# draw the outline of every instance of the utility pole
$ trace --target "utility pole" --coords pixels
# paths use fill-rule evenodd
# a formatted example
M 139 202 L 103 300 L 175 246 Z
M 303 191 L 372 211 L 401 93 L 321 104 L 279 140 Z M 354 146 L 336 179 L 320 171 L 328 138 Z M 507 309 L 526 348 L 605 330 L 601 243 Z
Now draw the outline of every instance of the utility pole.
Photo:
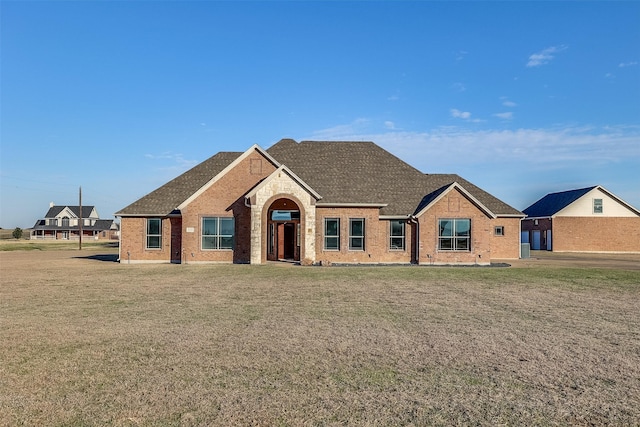
M 79 188 L 79 250 L 82 250 L 82 237 L 83 231 L 82 227 L 83 223 L 82 210 L 82 194 L 81 185 Z

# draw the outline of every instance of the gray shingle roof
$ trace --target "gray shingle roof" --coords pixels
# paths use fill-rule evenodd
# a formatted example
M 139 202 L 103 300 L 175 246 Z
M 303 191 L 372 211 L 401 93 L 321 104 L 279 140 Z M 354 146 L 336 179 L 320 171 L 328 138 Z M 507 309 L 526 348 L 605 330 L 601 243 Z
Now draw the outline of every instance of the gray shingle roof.
M 424 174 L 410 165 L 372 142 L 355 142 L 305 141 L 298 143 L 292 140 L 285 139 L 266 150 L 274 158 L 288 167 L 323 197 L 318 203 L 373 203 L 388 204 L 380 210 L 380 215 L 404 215 L 413 214 L 425 196 L 450 184 L 457 182 L 494 213 L 500 215 L 522 215 L 522 213 L 455 174 Z
M 48 212 L 46 213 L 45 218 L 55 218 L 60 212 L 66 208 L 70 209 L 76 217 L 80 217 L 80 209 L 79 205 L 74 206 L 70 205 L 56 205 L 58 206 L 53 206 L 49 208 Z M 82 218 L 88 218 L 91 214 L 95 206 L 86 206 L 82 205 Z
M 237 152 L 221 152 L 206 160 L 121 210 L 114 215 L 121 216 L 152 215 L 164 216 L 169 214 L 175 210 L 179 205 L 192 195 L 224 169 L 243 153 Z
M 60 231 L 71 230 L 80 230 L 78 225 L 71 226 L 53 225 L 47 225 L 45 220 L 41 219 L 36 221 L 35 225 L 31 228 L 34 230 L 56 230 Z M 104 220 L 100 219 L 95 221 L 94 225 L 83 225 L 83 230 L 88 231 L 99 231 L 110 230 L 114 220 Z
M 357 203 L 362 204 L 387 204 L 380 211 L 380 215 L 409 215 L 414 213 L 424 197 L 456 181 L 496 215 L 522 215 L 522 213 L 455 174 L 424 174 L 372 142 L 296 141 L 288 139 L 283 139 L 265 151 L 277 161 L 288 168 L 323 197 L 317 204 Z M 219 153 L 118 212 L 116 215 L 167 215 L 243 153 Z

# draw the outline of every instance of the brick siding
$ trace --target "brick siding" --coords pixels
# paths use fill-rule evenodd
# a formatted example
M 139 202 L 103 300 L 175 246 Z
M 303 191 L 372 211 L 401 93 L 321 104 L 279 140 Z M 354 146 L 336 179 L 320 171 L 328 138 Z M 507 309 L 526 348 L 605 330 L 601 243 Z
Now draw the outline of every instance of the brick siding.
M 493 223 L 490 218 L 464 196 L 457 189 L 448 193 L 437 202 L 431 208 L 418 218 L 419 222 L 419 264 L 489 264 L 491 260 L 491 243 L 493 231 Z M 438 220 L 447 218 L 471 218 L 471 251 L 438 251 Z
M 405 224 L 405 250 L 393 250 L 389 249 L 390 227 L 390 221 L 379 219 L 379 208 L 329 208 L 317 207 L 316 212 L 316 260 L 325 265 L 336 263 L 412 263 L 412 224 Z M 324 218 L 340 218 L 340 241 L 339 250 L 324 250 Z M 364 250 L 349 250 L 349 220 L 357 218 L 365 218 L 365 233 Z
M 640 252 L 640 217 L 609 217 L 605 218 L 593 217 L 557 217 L 553 219 L 552 242 L 552 250 L 557 251 L 598 252 Z

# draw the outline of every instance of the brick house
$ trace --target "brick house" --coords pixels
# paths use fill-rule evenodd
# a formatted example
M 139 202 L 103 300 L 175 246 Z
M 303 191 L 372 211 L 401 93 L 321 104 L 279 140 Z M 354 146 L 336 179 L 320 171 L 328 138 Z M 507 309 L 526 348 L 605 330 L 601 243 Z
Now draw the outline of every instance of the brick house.
M 307 264 L 368 263 L 467 264 L 489 264 L 492 259 L 514 259 L 520 256 L 520 224 L 523 214 L 457 175 L 451 174 L 424 174 L 371 142 L 299 142 L 285 138 L 266 150 L 256 145 L 243 152 L 220 152 L 116 213 L 121 219 L 120 262 L 161 262 L 188 263 L 213 262 L 262 264 L 270 260 L 289 260 Z
M 66 205 L 61 205 L 57 206 L 51 202 L 49 209 L 43 219 L 37 220 L 30 233 L 30 239 L 61 240 L 78 240 L 80 235 L 80 221 L 82 218 L 82 233 L 83 239 L 104 240 L 116 240 L 119 236 L 119 231 L 118 226 L 113 219 L 100 219 L 95 206 L 82 206 L 82 212 L 80 212 L 80 206 Z
M 548 194 L 522 211 L 528 216 L 522 221 L 522 241 L 530 244 L 532 250 L 546 250 L 560 252 L 640 252 L 640 211 L 599 185 L 590 187 Z

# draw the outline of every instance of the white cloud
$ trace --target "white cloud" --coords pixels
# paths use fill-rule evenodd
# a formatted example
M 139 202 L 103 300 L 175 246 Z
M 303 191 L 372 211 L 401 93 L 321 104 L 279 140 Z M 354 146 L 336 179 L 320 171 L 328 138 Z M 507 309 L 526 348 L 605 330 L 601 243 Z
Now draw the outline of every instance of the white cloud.
M 497 117 L 504 120 L 511 120 L 513 117 L 513 112 L 504 112 L 502 113 L 496 113 L 492 115 L 496 117 Z
M 466 91 L 466 87 L 464 84 L 460 82 L 457 82 L 453 84 L 452 87 L 456 92 L 462 92 Z
M 396 130 L 395 123 L 392 121 L 385 121 L 384 124 L 385 128 L 392 130 Z
M 516 107 L 517 105 L 515 102 L 511 101 L 506 97 L 501 97 L 502 103 L 503 106 L 511 108 Z
M 563 51 L 567 49 L 567 45 L 559 45 L 546 48 L 539 52 L 533 54 L 529 56 L 529 60 L 526 65 L 528 67 L 536 67 L 547 64 L 554 58 L 556 53 Z
M 173 165 L 162 169 L 171 169 L 186 170 L 196 165 L 199 162 L 195 160 L 188 160 L 184 158 L 183 154 L 178 153 L 174 153 L 170 151 L 166 151 L 159 154 L 145 154 L 144 157 L 153 160 L 168 160 L 174 163 Z
M 455 118 L 459 118 L 467 120 L 470 119 L 471 115 L 471 113 L 458 110 L 459 109 L 451 109 L 450 112 L 451 116 Z
M 522 209 L 547 192 L 558 191 L 590 185 L 601 184 L 615 192 L 632 204 L 640 205 L 640 196 L 628 165 L 640 164 L 640 126 L 614 127 L 599 128 L 571 126 L 551 128 L 504 130 L 500 129 L 474 130 L 458 126 L 442 127 L 416 132 L 394 130 L 375 132 L 380 126 L 371 121 L 367 127 L 358 122 L 357 126 L 345 125 L 315 132 L 311 139 L 340 140 L 365 140 L 374 142 L 425 173 L 457 173 L 515 207 Z
M 366 134 L 366 130 L 371 121 L 365 118 L 358 118 L 350 123 L 331 127 L 313 132 L 313 136 L 309 139 L 316 140 L 362 140 L 360 135 Z
M 153 160 L 164 159 L 172 159 L 176 157 L 177 156 L 182 156 L 179 154 L 175 154 L 169 151 L 165 151 L 165 152 L 158 154 L 152 154 L 148 153 L 143 156 L 145 157 Z
M 456 53 L 456 58 L 455 56 L 456 61 L 460 61 L 463 60 L 468 53 L 467 51 L 461 50 L 457 52 Z
M 360 126 L 363 119 L 359 119 L 352 124 L 338 126 L 315 132 L 313 139 L 320 137 L 327 140 L 367 140 L 374 141 L 422 170 L 433 171 L 434 167 L 451 171 L 456 169 L 456 165 L 463 163 L 473 164 L 513 162 L 525 164 L 540 164 L 561 166 L 567 162 L 577 162 L 583 167 L 587 167 L 587 163 L 595 163 L 625 161 L 636 158 L 640 163 L 640 146 L 637 142 L 640 137 L 640 127 L 616 127 L 598 128 L 573 126 L 561 128 L 504 130 L 494 129 L 477 131 L 456 126 L 436 128 L 425 132 L 415 132 L 392 130 L 388 132 L 377 133 Z
M 617 66 L 620 68 L 621 68 L 633 66 L 639 65 L 637 61 L 629 61 L 631 62 L 621 63 Z

